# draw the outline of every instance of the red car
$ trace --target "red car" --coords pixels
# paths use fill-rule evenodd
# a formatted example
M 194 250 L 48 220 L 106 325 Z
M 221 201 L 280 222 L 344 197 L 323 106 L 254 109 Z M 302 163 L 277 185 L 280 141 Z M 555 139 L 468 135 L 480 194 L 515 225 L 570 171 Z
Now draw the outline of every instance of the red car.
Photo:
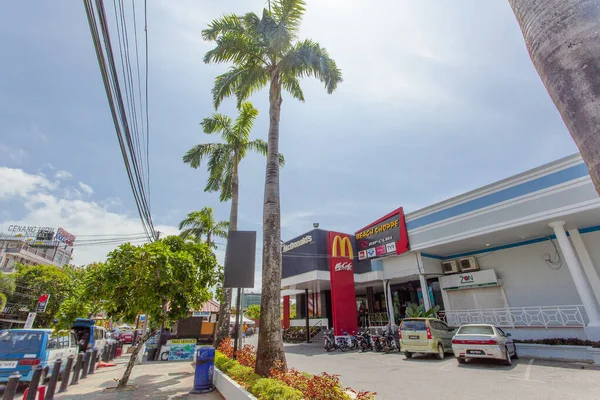
M 132 344 L 134 339 L 134 333 L 132 332 L 122 332 L 119 337 L 119 340 L 123 340 L 124 343 L 128 344 Z

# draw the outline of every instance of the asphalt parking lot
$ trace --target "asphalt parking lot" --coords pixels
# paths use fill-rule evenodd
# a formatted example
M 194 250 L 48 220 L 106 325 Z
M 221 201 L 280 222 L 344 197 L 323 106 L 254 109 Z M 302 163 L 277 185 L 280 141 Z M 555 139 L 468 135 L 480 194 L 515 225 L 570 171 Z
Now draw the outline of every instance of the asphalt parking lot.
M 325 353 L 320 342 L 312 344 L 285 344 L 288 366 L 305 372 L 314 373 L 326 372 L 340 375 L 343 384 L 358 390 L 376 391 L 378 399 L 474 399 L 480 400 L 513 399 L 562 399 L 595 400 L 600 399 L 600 369 L 591 364 L 563 362 L 523 358 L 514 361 L 512 367 L 504 366 L 500 361 L 490 360 L 470 360 L 467 364 L 459 365 L 454 357 L 448 353 L 445 360 L 438 360 L 431 357 L 417 355 L 412 359 L 406 359 L 402 353 L 385 354 L 381 353 L 337 352 Z M 256 336 L 246 342 L 255 345 Z

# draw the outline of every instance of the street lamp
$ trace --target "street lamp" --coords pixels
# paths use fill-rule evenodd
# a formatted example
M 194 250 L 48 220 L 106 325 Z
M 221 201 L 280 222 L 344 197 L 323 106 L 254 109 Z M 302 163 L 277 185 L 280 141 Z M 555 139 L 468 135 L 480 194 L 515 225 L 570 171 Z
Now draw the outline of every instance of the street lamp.
M 313 223 L 313 227 L 316 229 L 317 228 L 319 228 L 319 223 Z

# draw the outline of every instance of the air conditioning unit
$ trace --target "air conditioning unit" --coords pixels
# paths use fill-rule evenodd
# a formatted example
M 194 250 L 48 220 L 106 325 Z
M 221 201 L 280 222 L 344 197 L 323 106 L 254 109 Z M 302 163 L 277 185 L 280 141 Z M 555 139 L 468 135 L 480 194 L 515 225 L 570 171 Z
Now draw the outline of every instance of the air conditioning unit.
M 460 269 L 461 272 L 469 272 L 479 270 L 479 266 L 476 258 L 474 257 L 469 257 L 465 258 L 459 259 Z
M 458 262 L 456 260 L 453 260 L 449 261 L 443 261 L 442 264 L 441 263 L 444 274 L 450 274 L 459 272 Z

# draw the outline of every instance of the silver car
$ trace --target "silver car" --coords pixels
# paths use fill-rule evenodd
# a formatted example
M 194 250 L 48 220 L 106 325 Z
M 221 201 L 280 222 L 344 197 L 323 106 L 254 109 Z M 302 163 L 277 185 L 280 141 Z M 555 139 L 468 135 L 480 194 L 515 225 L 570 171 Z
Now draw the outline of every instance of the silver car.
M 506 333 L 496 326 L 485 324 L 470 324 L 461 326 L 452 339 L 452 348 L 455 356 L 460 364 L 465 363 L 467 358 L 482 358 L 499 359 L 504 360 L 506 365 L 512 365 L 512 358 L 518 359 L 516 346 L 510 335 Z

